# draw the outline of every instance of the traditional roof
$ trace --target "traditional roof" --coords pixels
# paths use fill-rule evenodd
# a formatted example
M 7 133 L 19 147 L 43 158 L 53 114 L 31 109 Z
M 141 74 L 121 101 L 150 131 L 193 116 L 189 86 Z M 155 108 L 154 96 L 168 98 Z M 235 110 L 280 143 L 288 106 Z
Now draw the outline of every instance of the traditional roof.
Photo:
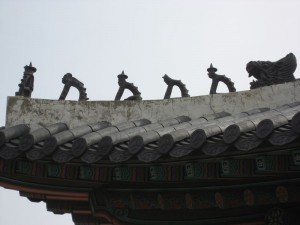
M 67 124 L 61 122 L 30 131 L 29 125 L 21 124 L 2 129 L 0 133 L 0 157 L 9 160 L 20 156 L 33 160 L 38 160 L 50 157 L 54 162 L 61 163 L 72 162 L 72 160 L 80 160 L 86 163 L 96 163 L 103 159 L 118 163 L 131 160 L 149 163 L 163 159 L 179 158 L 193 154 L 196 158 L 207 158 L 225 153 L 229 150 L 237 155 L 256 148 L 266 141 L 268 145 L 281 146 L 294 141 L 299 136 L 300 116 L 300 102 L 293 102 L 271 110 L 267 108 L 258 108 L 232 115 L 225 112 L 216 113 L 194 119 L 184 115 L 153 123 L 146 119 L 124 122 L 113 125 L 109 122 L 96 122 L 74 127 L 70 129 Z
M 72 213 L 75 225 L 126 224 L 157 224 L 161 225 L 198 224 L 237 224 L 258 225 L 267 224 L 275 218 L 284 217 L 286 212 L 295 215 L 300 201 L 299 189 L 300 185 L 300 106 L 299 81 L 261 88 L 252 91 L 197 97 L 151 101 L 80 102 L 40 100 L 17 97 L 10 97 L 8 101 L 6 126 L 0 129 L 0 185 L 4 187 L 19 190 L 21 195 L 33 201 L 45 201 L 48 210 L 57 213 Z

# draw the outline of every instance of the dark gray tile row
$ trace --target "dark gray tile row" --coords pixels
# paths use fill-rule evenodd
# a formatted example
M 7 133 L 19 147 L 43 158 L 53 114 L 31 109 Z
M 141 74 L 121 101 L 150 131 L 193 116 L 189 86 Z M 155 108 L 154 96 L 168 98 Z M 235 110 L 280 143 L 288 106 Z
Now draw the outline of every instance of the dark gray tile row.
M 166 158 L 178 158 L 193 154 L 200 154 L 212 157 L 219 155 L 231 149 L 242 151 L 249 151 L 258 147 L 264 142 L 273 145 L 282 146 L 296 140 L 300 133 L 300 102 L 295 102 L 270 110 L 266 108 L 254 109 L 234 115 L 223 112 L 217 113 L 191 120 L 187 115 L 153 123 L 146 119 L 125 122 L 113 125 L 105 121 L 88 124 L 69 129 L 66 123 L 57 123 L 31 131 L 29 126 L 22 124 L 11 127 L 0 129 L 0 157 L 7 159 L 12 159 L 16 157 L 26 157 L 31 160 L 37 160 L 51 157 L 56 163 L 64 163 L 79 159 L 86 163 L 96 163 L 103 159 L 118 163 L 125 162 L 129 160 L 138 160 L 142 162 L 151 162 Z

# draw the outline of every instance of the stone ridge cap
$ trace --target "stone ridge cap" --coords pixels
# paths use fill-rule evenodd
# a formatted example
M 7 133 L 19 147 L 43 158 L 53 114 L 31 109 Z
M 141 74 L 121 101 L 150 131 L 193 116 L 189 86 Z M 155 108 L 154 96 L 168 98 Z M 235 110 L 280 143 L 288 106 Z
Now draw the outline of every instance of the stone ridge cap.
M 21 96 L 7 96 L 8 99 L 22 99 L 30 101 L 32 100 L 35 101 L 35 100 L 40 101 L 48 101 L 65 102 L 85 104 L 97 102 L 98 103 L 109 103 L 113 102 L 114 103 L 119 103 L 121 104 L 126 103 L 131 103 L 150 102 L 158 102 L 162 101 L 169 102 L 174 100 L 189 99 L 194 98 L 212 96 L 208 94 L 209 95 L 203 95 L 187 97 L 176 97 L 168 99 L 153 99 L 133 100 L 90 100 L 86 101 L 70 100 L 62 100 L 54 99 L 34 98 L 29 98 Z M 228 94 L 235 94 L 232 92 L 228 93 L 221 93 L 215 94 L 213 95 Z M 239 91 L 242 92 L 244 91 Z
M 212 96 L 221 95 L 225 96 L 230 95 L 245 94 L 258 92 L 258 91 L 271 88 L 273 87 L 277 87 L 284 86 L 290 83 L 295 83 L 295 85 L 297 85 L 296 83 L 300 84 L 300 78 L 293 81 L 280 84 L 276 84 L 268 86 L 261 87 L 256 89 L 244 90 L 239 91 L 235 92 L 222 93 L 212 94 L 203 95 L 199 95 L 188 97 L 176 97 L 168 99 L 155 99 L 135 100 L 100 100 L 90 100 L 86 101 L 70 100 L 47 99 L 41 98 L 31 98 L 20 96 L 7 96 L 7 98 L 24 99 L 30 100 L 47 101 L 52 101 L 69 102 L 73 103 L 73 102 L 77 103 L 96 102 L 101 102 L 105 103 L 110 102 L 124 102 L 128 103 L 145 102 L 166 101 L 180 100 L 183 99 L 189 99 L 201 97 L 205 97 Z
M 19 124 L 29 124 L 31 128 L 35 129 L 42 126 L 40 124 L 52 124 L 58 122 L 65 122 L 72 128 L 86 123 L 100 121 L 108 121 L 114 124 L 126 121 L 132 121 L 144 118 L 154 122 L 185 115 L 193 119 L 219 112 L 225 111 L 233 115 L 242 112 L 248 111 L 252 109 L 266 107 L 272 109 L 285 104 L 293 102 L 300 101 L 300 79 L 298 81 L 258 88 L 253 90 L 210 95 L 161 100 L 99 101 L 72 101 L 58 100 L 36 99 L 20 97 L 8 97 L 6 116 L 6 127 L 13 126 Z

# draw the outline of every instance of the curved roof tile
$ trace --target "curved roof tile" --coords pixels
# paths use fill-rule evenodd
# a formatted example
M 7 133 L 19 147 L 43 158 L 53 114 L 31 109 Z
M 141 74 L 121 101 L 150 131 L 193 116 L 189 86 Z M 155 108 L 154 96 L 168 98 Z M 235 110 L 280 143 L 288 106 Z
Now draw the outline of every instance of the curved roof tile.
M 253 109 L 248 111 L 233 115 L 223 112 L 217 113 L 191 120 L 188 116 L 182 116 L 153 123 L 146 119 L 134 120 L 112 125 L 108 122 L 98 122 L 75 127 L 71 129 L 64 123 L 57 123 L 30 131 L 30 127 L 25 124 L 21 124 L 11 127 L 0 129 L 0 157 L 7 159 L 24 156 L 31 160 L 36 160 L 51 156 L 55 162 L 62 163 L 80 159 L 86 163 L 95 163 L 103 159 L 118 163 L 130 160 L 138 160 L 142 162 L 149 162 L 169 158 L 174 160 L 192 154 L 207 157 L 213 157 L 229 151 L 249 151 L 256 148 L 263 143 L 280 146 L 290 143 L 298 138 L 300 133 L 300 102 L 289 103 L 271 110 L 264 108 Z

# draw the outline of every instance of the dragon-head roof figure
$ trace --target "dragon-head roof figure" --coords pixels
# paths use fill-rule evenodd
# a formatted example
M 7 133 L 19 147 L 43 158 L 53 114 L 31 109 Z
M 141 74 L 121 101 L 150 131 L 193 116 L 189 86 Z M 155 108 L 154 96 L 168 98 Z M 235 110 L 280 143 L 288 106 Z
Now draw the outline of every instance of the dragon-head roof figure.
M 258 80 L 254 81 L 254 79 L 250 84 L 250 88 L 253 89 L 260 87 L 288 82 L 296 80 L 293 74 L 296 69 L 297 65 L 296 57 L 293 53 L 289 53 L 287 56 L 275 62 L 265 61 L 251 61 L 247 64 L 246 69 L 249 74 L 249 78 L 250 77 L 252 76 Z

